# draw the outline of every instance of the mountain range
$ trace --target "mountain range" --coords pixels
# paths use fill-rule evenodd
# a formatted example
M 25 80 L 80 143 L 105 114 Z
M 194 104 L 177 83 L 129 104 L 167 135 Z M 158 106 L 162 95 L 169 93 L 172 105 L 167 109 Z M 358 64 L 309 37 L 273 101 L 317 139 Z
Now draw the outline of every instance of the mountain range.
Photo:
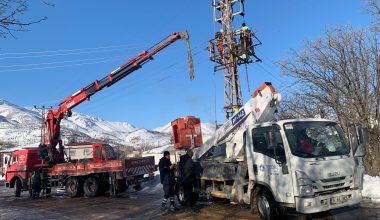
M 73 112 L 71 117 L 62 120 L 61 129 L 62 139 L 64 143 L 80 141 L 92 141 L 96 140 L 105 141 L 117 145 L 121 145 L 140 148 L 138 147 L 150 148 L 159 147 L 170 143 L 171 135 L 171 128 L 170 123 L 158 128 L 150 130 L 136 127 L 127 122 L 113 122 L 104 120 L 100 118 Z M 21 147 L 32 146 L 36 146 L 40 143 L 42 123 L 40 111 L 32 108 L 18 106 L 7 101 L 0 99 L 0 144 L 9 143 Z M 215 129 L 215 125 L 210 123 L 202 123 L 202 132 L 205 140 L 213 134 Z

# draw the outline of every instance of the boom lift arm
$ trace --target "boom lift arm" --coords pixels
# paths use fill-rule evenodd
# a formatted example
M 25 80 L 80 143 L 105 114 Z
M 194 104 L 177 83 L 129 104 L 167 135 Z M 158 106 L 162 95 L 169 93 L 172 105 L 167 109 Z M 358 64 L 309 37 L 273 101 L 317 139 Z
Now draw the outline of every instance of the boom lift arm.
M 281 100 L 281 94 L 277 92 L 270 82 L 266 82 L 261 85 L 252 95 L 249 101 L 236 112 L 232 117 L 216 130 L 213 136 L 204 143 L 200 145 L 196 145 L 197 149 L 194 149 L 194 158 L 199 159 L 203 157 L 214 147 L 226 142 L 239 132 L 243 133 L 247 127 L 252 127 L 253 124 L 271 121 L 275 118 L 273 115 L 276 110 L 278 105 Z M 190 141 L 191 136 L 187 134 L 189 129 L 183 129 L 179 126 L 176 126 L 179 119 L 172 122 L 172 127 L 174 139 L 174 147 L 178 149 L 185 148 L 189 148 L 189 144 L 184 144 Z M 227 158 L 236 158 L 238 153 L 240 152 L 243 146 L 242 141 L 241 143 L 231 144 L 226 147 L 226 154 Z M 182 127 L 186 127 L 187 123 L 187 120 L 185 120 Z M 198 138 L 202 139 L 201 134 L 198 134 Z M 200 123 L 196 125 L 200 127 Z
M 189 37 L 187 32 L 183 32 L 177 33 L 175 32 L 152 47 L 145 51 L 141 52 L 134 57 L 117 68 L 100 80 L 96 80 L 87 86 L 81 89 L 75 93 L 69 96 L 58 104 L 59 108 L 55 109 L 49 110 L 44 121 L 46 128 L 46 132 L 44 142 L 40 144 L 40 158 L 50 163 L 59 162 L 63 162 L 64 158 L 64 149 L 62 143 L 60 132 L 60 122 L 65 117 L 70 117 L 72 109 L 86 100 L 89 100 L 91 96 L 97 93 L 105 87 L 109 87 L 143 66 L 143 65 L 152 60 L 154 55 L 179 39 L 186 39 L 189 51 L 189 62 L 190 78 L 192 79 L 194 75 L 189 44 Z M 59 151 L 55 148 L 59 144 Z
M 274 88 L 270 82 L 265 82 L 255 91 L 245 105 L 244 105 L 227 121 L 219 128 L 215 132 L 215 134 L 194 153 L 194 158 L 200 159 L 207 154 L 212 148 L 230 140 L 235 135 L 239 133 L 241 137 L 247 127 L 252 127 L 254 124 L 272 121 L 274 120 L 274 114 L 277 109 L 277 107 L 281 100 L 281 94 Z M 237 155 L 243 149 L 243 142 L 237 143 L 227 144 L 226 149 L 226 157 L 236 159 Z

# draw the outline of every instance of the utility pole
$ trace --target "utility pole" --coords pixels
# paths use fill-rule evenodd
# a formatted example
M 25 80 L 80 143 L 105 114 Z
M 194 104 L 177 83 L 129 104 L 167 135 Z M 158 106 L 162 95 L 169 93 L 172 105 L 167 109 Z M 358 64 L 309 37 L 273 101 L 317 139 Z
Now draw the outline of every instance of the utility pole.
M 49 107 L 51 108 L 45 108 L 44 104 L 43 106 L 39 107 L 38 106 L 34 106 L 34 108 L 40 111 L 41 111 L 41 132 L 40 143 L 43 145 L 45 145 L 45 135 L 46 133 L 45 118 L 47 110 L 52 109 L 52 106 Z
M 239 71 L 238 70 L 240 65 L 244 64 L 245 66 L 250 63 L 262 61 L 255 55 L 254 48 L 262 43 L 258 39 L 250 29 L 244 31 L 240 28 L 237 30 L 234 29 L 234 20 L 236 16 L 244 19 L 244 0 L 212 0 L 212 4 L 214 11 L 214 20 L 220 28 L 215 34 L 215 38 L 209 41 L 209 46 L 208 48 L 211 61 L 215 62 L 214 70 L 214 74 L 218 71 L 223 70 L 224 80 L 224 105 L 225 119 L 227 120 L 243 106 L 243 99 L 242 95 Z M 248 72 L 246 76 L 248 81 Z

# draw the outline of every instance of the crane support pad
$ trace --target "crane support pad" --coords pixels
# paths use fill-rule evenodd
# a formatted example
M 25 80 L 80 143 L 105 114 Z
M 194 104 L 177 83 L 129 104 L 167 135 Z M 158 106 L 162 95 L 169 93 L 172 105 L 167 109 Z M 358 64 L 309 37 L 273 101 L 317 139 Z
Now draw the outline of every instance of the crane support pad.
M 225 181 L 234 180 L 235 175 L 237 170 L 237 164 L 229 163 L 219 163 L 201 162 L 202 171 L 201 178 L 202 179 L 217 179 Z

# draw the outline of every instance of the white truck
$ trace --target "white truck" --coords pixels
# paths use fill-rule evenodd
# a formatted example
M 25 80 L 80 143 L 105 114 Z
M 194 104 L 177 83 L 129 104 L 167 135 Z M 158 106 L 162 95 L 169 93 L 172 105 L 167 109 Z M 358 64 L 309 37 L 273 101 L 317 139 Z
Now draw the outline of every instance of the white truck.
M 214 136 L 198 148 L 194 148 L 193 160 L 199 162 L 201 168 L 198 177 L 198 181 L 195 191 L 213 197 L 224 198 L 237 203 L 250 204 L 252 213 L 258 212 L 262 219 L 281 219 L 290 207 L 300 213 L 306 214 L 322 212 L 340 207 L 354 205 L 360 203 L 362 199 L 361 195 L 363 171 L 362 161 L 364 145 L 368 143 L 368 134 L 364 128 L 357 132 L 357 128 L 350 127 L 351 132 L 347 136 L 336 122 L 322 119 L 297 119 L 276 121 L 273 115 L 282 96 L 272 87 L 271 83 L 264 83 L 259 89 L 254 92 L 250 100 L 221 127 L 217 129 Z

